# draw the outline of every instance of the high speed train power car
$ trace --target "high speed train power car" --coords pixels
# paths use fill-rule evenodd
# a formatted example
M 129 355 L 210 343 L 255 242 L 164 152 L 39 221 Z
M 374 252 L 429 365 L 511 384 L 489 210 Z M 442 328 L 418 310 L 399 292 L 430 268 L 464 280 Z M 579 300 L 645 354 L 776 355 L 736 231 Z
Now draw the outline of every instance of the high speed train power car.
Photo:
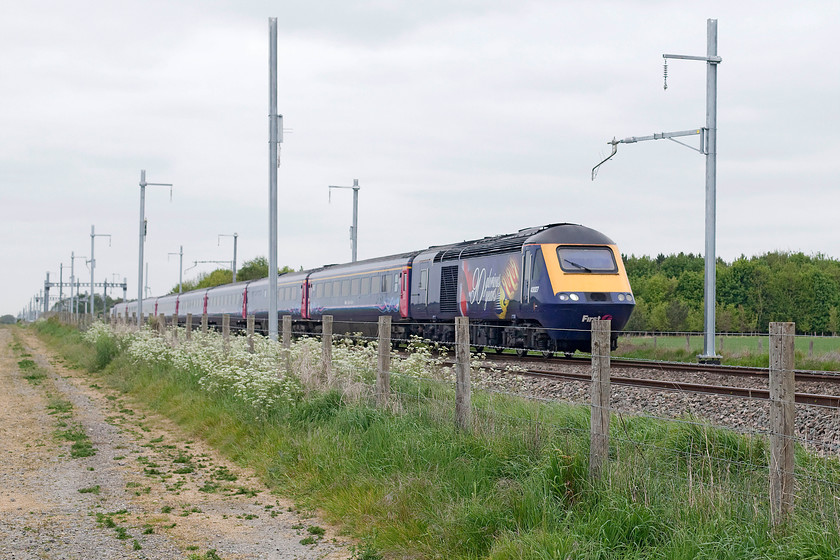
M 634 297 L 616 244 L 602 233 L 580 225 L 564 223 L 524 229 L 516 233 L 434 247 L 414 252 L 278 275 L 278 315 L 291 315 L 295 332 L 318 332 L 323 315 L 332 315 L 336 332 L 359 332 L 373 336 L 379 316 L 388 315 L 392 318 L 392 338 L 405 340 L 414 334 L 433 341 L 454 341 L 454 317 L 469 316 L 472 345 L 498 349 L 508 348 L 569 353 L 590 348 L 590 322 L 594 319 L 612 319 L 613 347 L 618 333 L 626 324 L 634 307 Z M 223 314 L 231 315 L 231 324 L 244 326 L 248 315 L 254 315 L 258 329 L 267 333 L 269 278 L 153 298 L 144 302 L 155 315 L 177 315 L 180 324 L 185 323 L 187 313 L 197 316 L 207 313 L 209 325 L 221 325 Z M 137 309 L 136 302 L 116 304 L 111 315 L 130 317 Z

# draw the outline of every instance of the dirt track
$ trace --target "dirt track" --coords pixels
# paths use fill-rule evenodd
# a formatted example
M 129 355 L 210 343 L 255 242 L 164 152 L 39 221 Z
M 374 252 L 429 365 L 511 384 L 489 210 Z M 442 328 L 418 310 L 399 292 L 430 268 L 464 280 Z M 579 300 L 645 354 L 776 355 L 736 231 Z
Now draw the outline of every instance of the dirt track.
M 344 559 L 350 557 L 348 542 L 313 516 L 297 511 L 293 503 L 273 497 L 251 474 L 224 460 L 200 441 L 191 441 L 168 421 L 147 411 L 121 394 L 100 387 L 83 373 L 65 368 L 30 331 L 15 328 L 0 328 L 0 559 L 90 559 L 94 558 L 203 559 Z M 71 448 L 70 435 L 82 440 L 75 452 Z M 85 457 L 86 442 L 95 453 Z

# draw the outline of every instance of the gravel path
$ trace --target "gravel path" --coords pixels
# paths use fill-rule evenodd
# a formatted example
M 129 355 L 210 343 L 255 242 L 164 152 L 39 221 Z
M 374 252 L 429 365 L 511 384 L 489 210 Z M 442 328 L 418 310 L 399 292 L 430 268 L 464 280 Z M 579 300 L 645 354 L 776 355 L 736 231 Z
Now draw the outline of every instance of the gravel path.
M 0 559 L 217 559 L 349 559 L 349 542 L 308 512 L 298 511 L 294 504 L 271 495 L 252 474 L 221 458 L 201 441 L 191 441 L 174 426 L 118 393 L 99 387 L 82 373 L 65 368 L 31 333 L 15 328 L 0 328 L 0 553 Z

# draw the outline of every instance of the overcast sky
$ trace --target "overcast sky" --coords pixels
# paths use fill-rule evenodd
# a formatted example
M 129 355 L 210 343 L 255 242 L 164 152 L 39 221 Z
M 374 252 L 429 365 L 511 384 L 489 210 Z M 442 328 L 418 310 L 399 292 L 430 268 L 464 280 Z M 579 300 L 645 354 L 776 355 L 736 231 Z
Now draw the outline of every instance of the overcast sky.
M 279 264 L 299 268 L 351 260 L 352 191 L 333 191 L 330 203 L 327 186 L 360 184 L 358 254 L 363 259 L 558 222 L 580 223 L 604 232 L 628 255 L 704 251 L 705 157 L 666 139 L 622 146 L 592 182 L 589 169 L 609 154 L 608 140 L 705 126 L 705 62 L 670 60 L 667 92 L 663 87 L 663 53 L 706 56 L 706 19 L 719 21 L 717 255 L 727 260 L 779 250 L 840 257 L 840 62 L 840 1 L 738 1 L 734 2 L 413 0 L 325 1 L 77 1 L 4 2 L 0 8 L 0 259 L 0 313 L 17 314 L 43 286 L 47 270 L 56 282 L 62 263 L 68 281 L 72 254 L 90 257 L 92 224 L 104 237 L 95 238 L 96 281 L 127 278 L 129 298 L 137 294 L 140 169 L 146 169 L 148 182 L 175 183 L 171 201 L 168 188 L 146 188 L 148 282 L 156 296 L 178 283 L 180 245 L 187 270 L 196 261 L 232 259 L 233 239 L 217 235 L 239 233 L 238 263 L 268 253 L 268 16 L 279 18 L 279 110 L 286 124 L 279 174 Z M 83 257 L 75 262 L 76 275 L 89 282 L 89 271 Z M 184 273 L 185 280 L 216 266 L 202 263 Z

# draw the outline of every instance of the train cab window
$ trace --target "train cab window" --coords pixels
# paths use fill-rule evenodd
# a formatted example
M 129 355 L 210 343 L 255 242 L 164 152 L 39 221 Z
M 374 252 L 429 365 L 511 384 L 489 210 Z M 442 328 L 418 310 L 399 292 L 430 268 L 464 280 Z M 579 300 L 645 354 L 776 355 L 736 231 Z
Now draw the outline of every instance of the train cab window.
M 612 251 L 609 247 L 577 246 L 558 246 L 557 252 L 561 268 L 564 272 L 571 273 L 598 273 L 605 274 L 617 272 L 617 265 Z
M 353 278 L 351 282 L 351 295 L 352 295 L 356 296 L 360 294 L 360 278 Z
M 341 297 L 345 297 L 350 295 L 350 284 L 351 284 L 349 279 L 341 281 Z
M 360 289 L 362 295 L 366 295 L 370 294 L 371 290 L 371 277 L 365 277 L 361 279 L 361 284 Z

